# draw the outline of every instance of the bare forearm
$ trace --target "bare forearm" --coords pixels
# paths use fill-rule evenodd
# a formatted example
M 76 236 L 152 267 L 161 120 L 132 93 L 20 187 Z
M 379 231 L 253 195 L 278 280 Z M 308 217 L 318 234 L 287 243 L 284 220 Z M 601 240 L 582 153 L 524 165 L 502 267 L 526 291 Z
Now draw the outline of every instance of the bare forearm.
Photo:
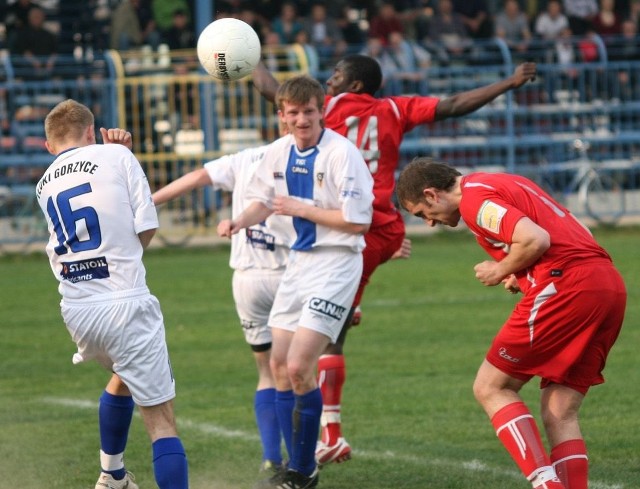
M 159 205 L 174 199 L 192 190 L 206 186 L 212 183 L 205 169 L 201 169 L 187 174 L 181 177 L 164 187 L 153 193 L 153 198 L 154 204 Z
M 260 62 L 254 70 L 252 75 L 252 79 L 254 86 L 267 101 L 274 102 L 275 100 L 275 95 L 279 86 L 279 82 L 275 79 L 271 73 L 261 60 Z
M 507 78 L 486 86 L 460 93 L 439 101 L 436 110 L 435 119 L 439 120 L 451 117 L 455 117 L 462 116 L 474 111 L 490 102 L 507 91 L 518 88 L 529 81 L 535 79 L 537 71 L 535 63 L 526 62 L 518 66 L 512 75 Z
M 274 211 L 261 202 L 254 201 L 239 215 L 232 220 L 234 230 L 235 229 L 243 229 L 262 222 L 274 212 Z
M 481 281 L 484 285 L 493 286 L 498 284 L 511 275 L 525 270 L 536 262 L 547 250 L 550 246 L 550 238 L 548 232 L 536 224 L 528 218 L 521 218 L 515 226 L 508 254 L 500 262 L 490 261 L 485 261 L 475 266 L 476 278 Z
M 364 234 L 369 229 L 369 224 L 362 224 L 347 222 L 344 218 L 340 209 L 324 209 L 313 206 L 307 206 L 300 213 L 299 217 L 309 220 L 317 224 L 339 231 L 351 234 Z
M 501 80 L 490 85 L 482 87 L 458 94 L 442 100 L 438 104 L 436 108 L 436 120 L 446 119 L 445 118 L 462 116 L 470 113 L 480 108 L 514 87 L 511 78 Z
M 538 242 L 530 242 L 519 244 L 515 243 L 511 245 L 509 255 L 499 262 L 499 267 L 501 278 L 505 278 L 512 274 L 525 270 L 539 260 L 546 250 L 547 246 L 543 246 Z

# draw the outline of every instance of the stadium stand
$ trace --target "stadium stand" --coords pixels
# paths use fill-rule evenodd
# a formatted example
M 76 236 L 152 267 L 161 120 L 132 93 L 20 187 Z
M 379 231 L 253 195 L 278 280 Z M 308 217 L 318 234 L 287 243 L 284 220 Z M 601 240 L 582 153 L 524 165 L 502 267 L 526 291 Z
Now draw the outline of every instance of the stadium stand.
M 31 79 L 17 56 L 0 50 L 0 222 L 0 243 L 41 240 L 43 229 L 37 225 L 21 226 L 15 224 L 33 212 L 32 188 L 51 158 L 44 148 L 43 117 L 59 101 L 70 97 L 89 105 L 97 116 L 97 125 L 127 127 L 134 135 L 134 150 L 148 174 L 152 187 L 161 186 L 206 161 L 227 153 L 273 140 L 278 132 L 274 107 L 259 96 L 248 79 L 222 85 L 205 74 L 199 67 L 193 50 L 171 51 L 146 47 L 122 52 L 105 50 L 107 17 L 99 13 L 108 1 L 64 2 L 46 12 L 64 33 L 54 73 L 47 79 Z M 588 158 L 619 183 L 629 197 L 625 213 L 640 215 L 640 58 L 630 51 L 635 45 L 622 37 L 603 40 L 591 33 L 585 48 L 585 37 L 571 37 L 572 62 L 560 62 L 555 53 L 555 42 L 532 40 L 525 57 L 538 62 L 539 78 L 514 92 L 510 92 L 470 115 L 416 128 L 403 142 L 401 166 L 417 155 L 432 155 L 468 170 L 480 168 L 522 173 L 559 188 L 568 188 L 576 173 L 571 163 L 585 157 L 574 150 L 576 139 L 589 144 Z M 475 40 L 465 61 L 440 63 L 434 54 L 430 66 L 421 68 L 425 79 L 414 87 L 415 93 L 443 96 L 483 85 L 507 76 L 522 58 L 499 39 Z M 183 243 L 185 236 L 208 232 L 221 212 L 227 212 L 228 196 L 205 190 L 165 207 L 161 212 L 162 236 L 169 243 Z M 277 78 L 309 71 L 309 46 L 293 45 L 265 46 L 264 56 L 274 63 Z M 330 76 L 334 59 L 320 59 L 321 70 L 314 74 L 323 82 Z M 389 84 L 382 89 L 383 95 L 400 95 L 400 84 Z M 360 52 L 365 47 L 350 45 L 347 52 Z M 578 216 L 585 211 L 576 207 Z

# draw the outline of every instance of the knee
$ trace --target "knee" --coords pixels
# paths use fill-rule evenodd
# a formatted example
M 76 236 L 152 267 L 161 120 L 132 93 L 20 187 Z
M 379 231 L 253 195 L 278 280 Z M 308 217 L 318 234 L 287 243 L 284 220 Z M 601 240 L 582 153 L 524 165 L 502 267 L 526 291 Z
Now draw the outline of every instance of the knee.
M 274 378 L 279 379 L 286 378 L 288 377 L 287 366 L 286 362 L 276 358 L 272 355 L 270 359 L 270 369 L 272 374 Z
M 552 406 L 544 403 L 541 407 L 541 416 L 544 427 L 547 432 L 555 432 L 561 429 L 565 426 L 577 423 L 578 419 L 578 411 L 572 407 L 562 408 L 556 406 Z
M 492 390 L 489 384 L 480 377 L 476 377 L 472 386 L 474 397 L 480 405 L 484 406 L 491 397 Z
M 311 370 L 305 365 L 302 362 L 290 361 L 287 366 L 287 373 L 291 383 L 295 392 L 307 391 L 310 390 L 315 382 L 315 376 Z

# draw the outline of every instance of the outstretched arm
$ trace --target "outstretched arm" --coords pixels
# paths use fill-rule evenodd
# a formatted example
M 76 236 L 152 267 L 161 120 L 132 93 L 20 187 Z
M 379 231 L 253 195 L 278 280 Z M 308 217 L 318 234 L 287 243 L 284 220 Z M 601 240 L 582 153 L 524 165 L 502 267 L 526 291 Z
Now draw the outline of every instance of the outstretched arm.
M 519 65 L 511 76 L 486 86 L 460 93 L 444 99 L 440 100 L 436 108 L 435 119 L 440 120 L 452 117 L 463 116 L 476 110 L 490 102 L 507 91 L 521 87 L 528 81 L 534 80 L 536 75 L 536 64 L 531 62 L 527 62 Z
M 159 205 L 167 202 L 185 194 L 190 191 L 195 189 L 204 187 L 213 183 L 207 171 L 203 168 L 188 173 L 179 178 L 162 188 L 153 193 L 152 197 L 155 205 Z
M 252 79 L 254 86 L 267 101 L 274 102 L 275 100 L 275 95 L 279 86 L 279 83 L 261 60 L 254 70 L 252 75 Z

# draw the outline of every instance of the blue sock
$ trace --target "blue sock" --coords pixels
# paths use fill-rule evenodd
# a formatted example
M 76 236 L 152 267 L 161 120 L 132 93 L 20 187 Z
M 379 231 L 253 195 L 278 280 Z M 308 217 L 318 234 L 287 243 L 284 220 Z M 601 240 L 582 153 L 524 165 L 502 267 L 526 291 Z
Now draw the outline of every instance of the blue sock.
M 317 388 L 305 394 L 295 396 L 295 408 L 293 412 L 293 455 L 288 467 L 305 475 L 311 475 L 316 466 L 315 455 L 316 444 L 318 439 L 320 420 L 322 412 L 322 397 L 320 389 Z
M 278 464 L 282 463 L 281 446 L 281 440 L 280 427 L 276 412 L 276 392 L 274 388 L 269 388 L 256 391 L 254 399 L 254 409 L 258 428 L 261 440 L 263 452 L 263 460 L 269 460 Z
M 100 398 L 99 407 L 99 423 L 101 447 L 101 451 L 105 454 L 107 460 L 109 455 L 118 455 L 123 453 L 126 447 L 132 417 L 134 408 L 134 403 L 131 396 L 116 396 L 104 391 Z M 117 480 L 124 478 L 126 474 L 124 466 L 120 468 L 112 469 L 108 467 L 102 467 L 103 471 L 109 473 Z M 109 465 L 104 463 L 101 465 Z
M 162 438 L 155 441 L 152 446 L 153 456 L 154 475 L 159 489 L 188 489 L 188 465 L 185 451 L 180 439 L 175 436 L 170 438 Z
M 276 391 L 276 413 L 289 458 L 290 460 L 292 457 L 293 410 L 295 401 L 292 389 L 287 391 Z

